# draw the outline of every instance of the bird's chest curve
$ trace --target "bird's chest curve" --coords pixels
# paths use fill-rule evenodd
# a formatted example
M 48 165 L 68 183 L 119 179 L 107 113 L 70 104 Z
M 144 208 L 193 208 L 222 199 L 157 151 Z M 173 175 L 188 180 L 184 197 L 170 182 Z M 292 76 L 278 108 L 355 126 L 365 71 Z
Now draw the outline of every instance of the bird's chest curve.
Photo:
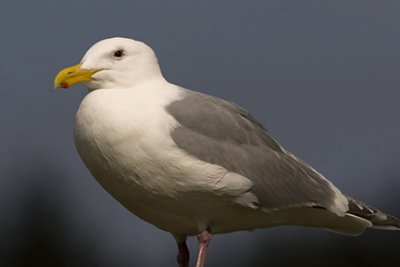
M 162 106 L 134 100 L 127 103 L 120 100 L 116 103 L 109 99 L 107 104 L 97 102 L 88 104 L 83 102 L 77 114 L 75 129 L 75 141 L 77 149 L 82 159 L 92 173 L 98 180 L 117 179 L 153 190 L 158 186 L 154 182 L 158 179 L 148 179 L 148 177 L 163 177 L 162 172 L 171 168 L 171 166 L 160 166 L 159 162 L 164 162 L 156 159 L 169 157 L 174 145 L 169 133 L 176 122 L 172 117 L 167 114 Z

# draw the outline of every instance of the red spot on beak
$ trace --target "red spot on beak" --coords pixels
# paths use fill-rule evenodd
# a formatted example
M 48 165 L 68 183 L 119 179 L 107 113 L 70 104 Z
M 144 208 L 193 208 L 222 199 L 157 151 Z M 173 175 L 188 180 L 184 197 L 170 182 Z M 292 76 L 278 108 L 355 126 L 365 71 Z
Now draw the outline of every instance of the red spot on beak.
M 61 87 L 65 89 L 69 87 L 69 84 L 67 82 L 63 82 L 59 85 L 61 85 Z

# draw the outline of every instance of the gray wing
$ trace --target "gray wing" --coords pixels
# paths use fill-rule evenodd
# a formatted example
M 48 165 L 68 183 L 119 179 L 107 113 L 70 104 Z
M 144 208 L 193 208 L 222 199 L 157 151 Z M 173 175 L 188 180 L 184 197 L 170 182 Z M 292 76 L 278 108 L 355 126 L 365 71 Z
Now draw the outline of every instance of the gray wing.
M 251 192 L 255 194 L 261 207 L 267 210 L 274 210 L 295 207 L 308 207 L 313 206 L 326 208 L 336 213 L 344 213 L 347 209 L 347 201 L 337 188 L 307 164 L 286 151 L 268 134 L 266 129 L 244 109 L 230 102 L 214 97 L 189 90 L 183 89 L 184 98 L 170 104 L 166 109 L 181 125 L 172 131 L 172 137 L 177 146 L 192 155 L 204 161 L 222 166 L 228 170 L 246 177 L 254 183 Z

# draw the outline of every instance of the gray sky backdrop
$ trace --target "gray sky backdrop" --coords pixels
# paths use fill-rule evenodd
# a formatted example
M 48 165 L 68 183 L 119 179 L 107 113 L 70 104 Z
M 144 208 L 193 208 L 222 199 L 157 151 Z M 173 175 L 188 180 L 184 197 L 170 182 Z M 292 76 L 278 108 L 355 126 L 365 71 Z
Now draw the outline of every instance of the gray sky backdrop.
M 175 266 L 176 248 L 172 237 L 133 216 L 102 189 L 86 170 L 74 148 L 72 133 L 75 112 L 86 92 L 81 85 L 66 91 L 52 89 L 54 76 L 61 68 L 78 63 L 85 52 L 94 42 L 111 36 L 123 36 L 145 41 L 156 51 L 165 77 L 170 81 L 186 87 L 231 100 L 243 106 L 265 125 L 282 145 L 314 166 L 345 192 L 400 217 L 400 140 L 400 85 L 400 1 L 357 0 L 353 1 L 281 1 L 205 0 L 197 1 L 146 0 L 126 1 L 1 1 L 0 8 L 0 147 L 0 266 Z M 386 266 L 400 266 L 400 232 L 369 231 L 359 238 L 344 237 L 320 230 L 288 227 L 215 236 L 207 257 L 207 266 Z M 192 238 L 190 243 L 193 259 L 196 252 L 196 241 Z

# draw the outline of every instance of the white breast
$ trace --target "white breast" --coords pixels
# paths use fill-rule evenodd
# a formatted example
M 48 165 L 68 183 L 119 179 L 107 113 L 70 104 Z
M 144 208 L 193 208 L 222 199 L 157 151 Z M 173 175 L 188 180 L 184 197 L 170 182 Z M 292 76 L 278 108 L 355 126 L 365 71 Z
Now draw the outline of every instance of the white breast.
M 169 133 L 173 128 L 177 126 L 177 122 L 165 111 L 164 107 L 174 100 L 179 98 L 179 90 L 169 87 L 165 88 L 153 87 L 149 85 L 138 90 L 127 90 L 109 89 L 97 90 L 88 94 L 81 104 L 76 117 L 75 138 L 77 148 L 84 162 L 96 177 L 101 179 L 108 174 L 130 182 L 139 183 L 141 187 L 152 186 L 153 179 L 146 181 L 137 180 L 154 174 L 149 174 L 150 170 L 159 169 L 148 166 L 157 163 L 154 159 L 164 156 L 163 154 L 171 150 L 174 145 Z

